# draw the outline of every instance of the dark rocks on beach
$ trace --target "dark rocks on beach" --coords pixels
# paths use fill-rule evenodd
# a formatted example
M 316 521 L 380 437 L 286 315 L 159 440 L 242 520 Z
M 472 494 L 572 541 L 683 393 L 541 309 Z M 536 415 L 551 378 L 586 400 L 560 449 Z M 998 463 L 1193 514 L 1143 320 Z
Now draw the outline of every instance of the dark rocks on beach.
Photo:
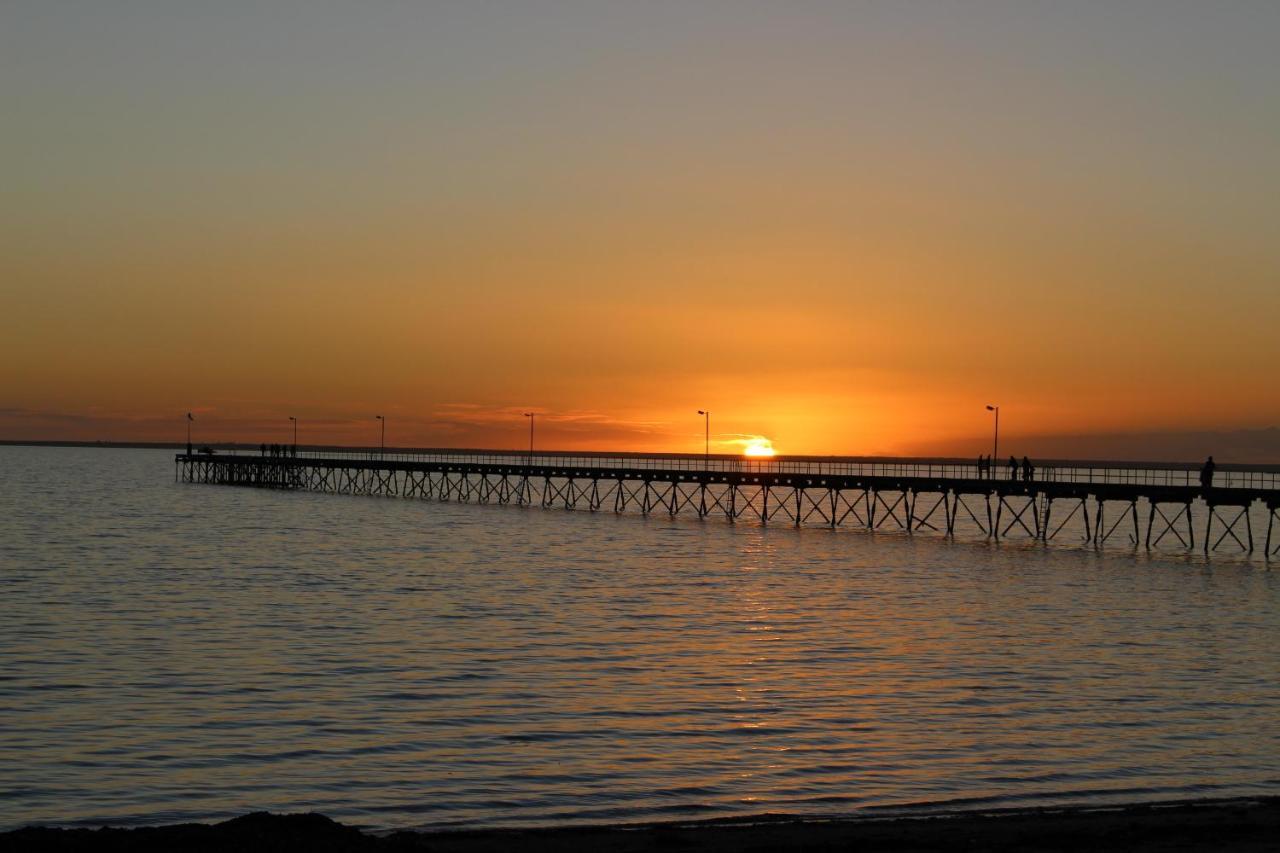
M 752 823 L 712 822 L 631 827 L 596 827 L 418 833 L 368 834 L 316 814 L 278 815 L 257 812 L 214 825 L 186 824 L 158 827 L 85 829 L 26 828 L 0 835 L 0 851 L 120 851 L 124 853 L 159 851 L 427 851 L 434 853 L 472 853 L 568 851 L 627 853 L 662 851 L 714 851 L 718 853 L 761 853 L 765 851 L 841 851 L 911 853 L 942 851 L 1001 851 L 1029 853 L 1164 851 L 1243 851 L 1251 853 L 1280 850 L 1280 797 L 1260 800 L 1130 806 L 1112 809 L 1021 810 L 988 815 L 967 814 L 891 819 L 803 820 L 791 817 L 763 817 Z
M 391 849 L 380 839 L 317 814 L 276 815 L 265 812 L 257 812 L 212 825 L 195 823 L 153 827 L 119 828 L 115 827 L 58 829 L 39 827 L 25 828 L 0 836 L 0 849 L 29 851 L 95 851 L 129 853 L 136 851 L 306 851 L 354 851 Z

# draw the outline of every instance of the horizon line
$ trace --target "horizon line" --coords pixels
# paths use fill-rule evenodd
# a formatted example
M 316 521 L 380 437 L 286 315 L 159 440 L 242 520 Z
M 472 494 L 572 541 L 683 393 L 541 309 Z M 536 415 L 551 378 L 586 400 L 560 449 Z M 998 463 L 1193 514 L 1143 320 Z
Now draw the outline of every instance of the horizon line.
M 754 462 L 846 462 L 972 464 L 973 456 L 852 455 L 848 454 L 777 454 L 771 457 L 749 457 L 739 453 L 671 452 L 554 449 L 535 449 L 533 455 L 573 457 L 687 458 L 725 460 L 748 460 Z M 529 450 L 518 448 L 430 447 L 324 444 L 298 444 L 299 450 L 315 452 L 320 451 L 386 453 L 488 454 L 510 456 L 529 456 Z M 87 440 L 0 439 L 0 446 L 45 447 L 81 447 L 111 449 L 186 449 L 186 442 Z M 1072 457 L 1037 457 L 1032 460 L 1041 466 L 1059 463 L 1076 467 L 1122 468 L 1127 467 L 1157 467 L 1194 470 L 1202 465 L 1203 461 L 1080 458 Z M 1217 467 L 1222 470 L 1280 472 L 1280 463 L 1245 463 L 1217 462 Z M 192 443 L 217 450 L 259 450 L 263 442 L 217 441 Z M 265 445 L 289 447 L 288 443 L 272 442 Z M 1003 456 L 992 463 L 999 469 Z

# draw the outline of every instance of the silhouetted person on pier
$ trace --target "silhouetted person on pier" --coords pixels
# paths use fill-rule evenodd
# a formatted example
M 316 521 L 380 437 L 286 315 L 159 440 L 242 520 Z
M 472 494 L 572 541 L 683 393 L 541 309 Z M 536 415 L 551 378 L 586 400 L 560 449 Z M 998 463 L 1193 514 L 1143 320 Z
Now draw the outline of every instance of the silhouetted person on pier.
M 1025 454 L 1022 461 L 1022 478 L 1024 482 L 1032 482 L 1034 477 L 1034 468 Z
M 264 442 L 260 446 L 260 452 L 262 456 L 266 456 L 267 452 L 267 446 Z
M 1018 477 L 1018 471 L 1019 467 L 1016 458 L 1011 455 L 1008 462 L 1009 475 L 1009 479 L 1016 481 Z
M 986 459 L 982 454 L 977 459 L 977 470 L 978 478 L 981 479 L 985 477 L 986 465 Z
M 1216 469 L 1216 465 L 1212 456 L 1210 455 L 1200 471 L 1200 480 L 1202 488 L 1206 490 L 1212 488 L 1214 473 Z

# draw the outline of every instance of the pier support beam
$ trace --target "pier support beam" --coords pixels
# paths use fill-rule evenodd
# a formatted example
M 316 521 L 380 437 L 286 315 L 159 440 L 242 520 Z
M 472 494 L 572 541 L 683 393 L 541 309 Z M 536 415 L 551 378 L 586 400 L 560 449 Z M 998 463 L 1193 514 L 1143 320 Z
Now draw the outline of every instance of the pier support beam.
M 1079 515 L 1082 520 L 1085 530 L 1083 541 L 1088 543 L 1092 538 L 1092 532 L 1087 498 L 1081 497 L 1060 498 L 1057 500 L 1068 500 L 1072 502 L 1070 511 L 1059 522 L 1056 527 L 1051 527 L 1052 511 L 1055 499 L 1047 494 L 1044 498 L 1045 506 L 1045 515 L 1042 527 L 1042 540 L 1047 542 L 1055 538 L 1072 519 Z
M 1159 505 L 1158 501 L 1152 500 L 1150 508 L 1149 521 L 1146 539 L 1146 546 L 1148 550 L 1157 546 L 1168 535 L 1172 534 L 1184 548 L 1194 548 L 1194 532 L 1190 503 L 1180 504 L 1178 512 L 1170 518 Z M 1187 537 L 1185 539 L 1175 525 L 1185 517 L 1186 523 Z M 1157 516 L 1160 520 L 1160 526 L 1157 533 L 1155 530 Z M 1156 532 L 1154 540 L 1152 532 Z
M 1272 545 L 1273 538 L 1272 533 L 1277 516 L 1280 515 L 1280 504 L 1274 505 L 1268 504 L 1268 524 L 1264 556 L 1269 560 L 1273 555 L 1280 554 L 1280 543 L 1277 543 L 1275 550 L 1273 552 Z
M 1106 527 L 1104 507 L 1106 500 L 1099 497 L 1095 521 L 1095 544 L 1100 546 L 1115 533 L 1118 528 L 1125 520 L 1126 515 L 1131 516 L 1133 529 L 1130 535 L 1131 542 L 1135 547 L 1141 544 L 1141 540 L 1136 498 L 1126 501 L 1117 501 L 1129 504 L 1120 514 L 1110 527 Z
M 985 493 L 979 496 L 984 500 L 986 523 L 982 521 L 974 510 L 966 501 L 966 497 L 976 497 L 972 494 L 953 493 L 951 499 L 950 516 L 948 526 L 948 533 L 954 534 L 957 526 L 956 522 L 960 515 L 960 510 L 964 511 L 966 517 L 973 522 L 980 532 L 985 536 L 991 536 L 994 528 L 991 504 L 991 493 Z
M 908 491 L 903 490 L 891 504 L 883 498 L 881 491 L 875 491 L 869 519 L 871 529 L 878 529 L 891 520 L 901 529 L 909 531 L 909 518 L 910 508 Z M 876 520 L 876 506 L 884 507 L 885 514 Z M 901 506 L 901 515 L 898 513 Z
M 940 529 L 930 521 L 940 508 L 944 519 L 949 517 L 947 504 L 948 492 L 942 491 L 934 502 L 922 516 L 914 510 L 918 507 L 918 503 L 913 504 L 912 530 L 919 530 L 927 528 L 936 532 Z M 944 523 L 950 533 L 949 525 Z
M 1251 523 L 1248 504 L 1239 508 L 1239 512 L 1228 521 L 1226 517 L 1217 512 L 1219 505 L 1211 502 L 1206 523 L 1204 550 L 1206 554 L 1211 550 L 1216 550 L 1228 536 L 1246 553 L 1252 553 L 1253 547 Z M 1213 523 L 1216 517 L 1223 531 L 1216 540 L 1211 540 Z M 1242 540 L 1236 533 L 1236 527 L 1243 519 L 1246 539 Z
M 1033 539 L 1040 539 L 1040 523 L 1037 498 L 1035 494 L 1026 495 L 1026 501 L 1020 508 L 1016 508 L 1010 498 L 1015 497 L 999 492 L 995 526 L 995 534 L 997 539 L 1004 537 L 1016 526 L 1020 527 Z M 1005 526 L 1001 528 L 1002 511 L 1007 508 L 1013 519 Z M 1032 519 L 1035 525 L 1034 531 L 1024 520 L 1024 516 L 1030 509 Z

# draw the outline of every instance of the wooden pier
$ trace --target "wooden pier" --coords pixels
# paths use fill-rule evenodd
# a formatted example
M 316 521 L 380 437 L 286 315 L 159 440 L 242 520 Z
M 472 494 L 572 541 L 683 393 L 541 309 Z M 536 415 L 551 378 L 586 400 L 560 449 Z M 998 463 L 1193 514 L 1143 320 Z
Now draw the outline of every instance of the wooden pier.
M 953 535 L 961 528 L 992 539 L 1021 538 L 1048 542 L 1069 537 L 1099 546 L 1112 542 L 1150 549 L 1163 545 L 1207 552 L 1228 549 L 1251 555 L 1256 553 L 1254 516 L 1266 512 L 1263 558 L 1280 557 L 1280 466 L 1219 466 L 1212 488 L 1201 487 L 1196 466 L 1129 463 L 1039 462 L 1034 481 L 1000 478 L 1003 468 L 983 473 L 971 462 L 941 459 L 866 459 L 834 457 L 782 457 L 758 460 L 732 456 L 546 453 L 537 455 L 491 451 L 306 451 L 296 456 L 286 449 L 280 455 L 196 453 L 176 455 L 175 479 L 184 482 L 292 490 L 597 511 L 684 514 L 800 526 L 846 527 Z

